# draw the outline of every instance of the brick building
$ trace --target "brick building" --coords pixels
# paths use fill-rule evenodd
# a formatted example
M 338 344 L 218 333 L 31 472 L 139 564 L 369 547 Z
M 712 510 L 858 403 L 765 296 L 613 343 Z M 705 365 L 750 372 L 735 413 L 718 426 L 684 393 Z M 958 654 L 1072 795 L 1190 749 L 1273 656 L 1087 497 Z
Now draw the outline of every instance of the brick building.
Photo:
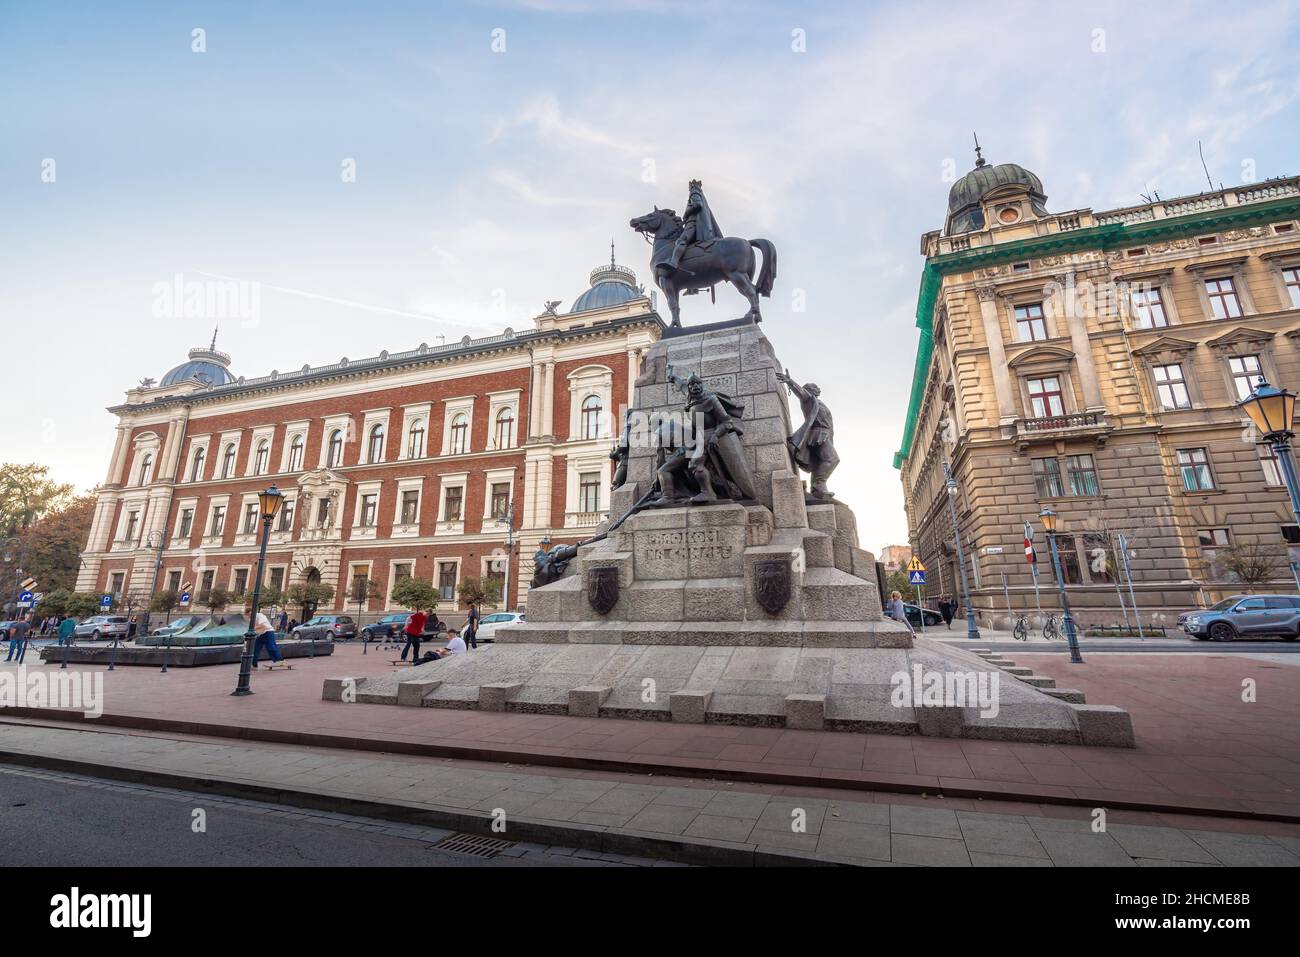
M 1236 406 L 1264 374 L 1270 383 L 1297 389 L 1300 379 L 1300 178 L 1286 178 L 1104 212 L 1082 209 L 1050 214 L 1039 177 L 1015 164 L 989 166 L 982 161 L 952 187 L 945 227 L 922 236 L 923 272 L 916 320 L 921 334 L 903 440 L 897 455 L 914 549 L 928 567 L 931 586 L 957 592 L 956 561 L 944 468 L 951 463 L 974 604 L 985 623 L 1005 621 L 1008 595 L 1013 609 L 1034 609 L 1033 581 L 1023 550 L 1024 522 L 1030 522 L 1042 557 L 1047 555 L 1038 513 L 1047 504 L 1062 516 L 1064 573 L 1076 611 L 1085 624 L 1122 620 L 1118 532 L 1126 536 L 1135 593 L 1145 621 L 1242 590 L 1223 559 L 1230 545 L 1257 546 L 1277 561 L 1270 588 L 1296 588 L 1287 561 L 1300 537 L 1275 458 Z M 1057 607 L 1051 565 L 1043 563 L 1043 607 Z
M 370 578 L 382 587 L 366 611 L 389 610 L 391 586 L 404 574 L 434 581 L 444 599 L 439 611 L 456 612 L 455 585 L 466 576 L 503 575 L 509 538 L 509 607 L 524 603 L 535 545 L 547 534 L 557 543 L 576 541 L 608 515 L 612 463 L 608 457 L 643 356 L 664 327 L 631 271 L 612 262 L 592 272 L 591 286 L 566 313 L 549 311 L 536 318 L 533 329 L 358 359 L 253 378 L 235 377 L 230 357 L 212 347 L 195 349 L 157 384 L 133 389 L 111 412 L 117 416 L 117 441 L 98 501 L 77 588 L 142 599 L 154 590 L 192 585 L 195 596 L 214 586 L 240 593 L 251 590 L 258 548 L 257 493 L 274 482 L 286 497 L 269 539 L 266 580 L 279 587 L 317 579 L 335 588 L 334 610 L 358 610 L 349 597 L 356 579 Z

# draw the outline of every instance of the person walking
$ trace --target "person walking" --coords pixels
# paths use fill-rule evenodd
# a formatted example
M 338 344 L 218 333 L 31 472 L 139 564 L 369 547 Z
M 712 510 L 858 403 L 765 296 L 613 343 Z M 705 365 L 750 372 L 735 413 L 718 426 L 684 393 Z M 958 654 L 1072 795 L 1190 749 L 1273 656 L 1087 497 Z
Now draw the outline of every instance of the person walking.
M 470 648 L 477 649 L 476 635 L 480 616 L 476 604 L 471 604 L 466 624 L 463 630 L 464 639 Z
M 420 663 L 420 645 L 428 618 L 423 611 L 417 609 L 407 620 L 403 630 L 406 638 L 400 657 L 400 661 L 407 661 L 407 652 L 413 649 L 414 653 L 412 659 L 413 663 Z
M 273 665 L 284 660 L 276 642 L 276 634 L 267 616 L 259 610 L 254 623 L 254 631 L 256 636 L 253 646 L 252 668 L 258 668 L 258 661 L 263 648 L 267 651 Z
M 72 645 L 75 631 L 76 623 L 75 619 L 70 616 L 66 616 L 58 625 L 58 645 Z
M 16 663 L 23 665 L 29 632 L 32 626 L 32 622 L 27 617 L 23 617 L 12 624 L 10 631 L 10 637 L 9 656 L 5 657 L 7 662 L 17 650 Z
M 277 630 L 282 633 L 287 633 L 288 629 L 289 617 L 287 611 L 282 610 L 279 616 L 277 624 Z
M 8 653 L 5 661 L 8 662 L 15 659 L 15 655 L 20 653 L 21 639 L 18 635 L 18 621 L 9 621 L 3 635 L 8 639 Z M 21 657 L 17 660 L 21 663 Z
M 946 594 L 941 597 L 939 604 L 939 610 L 949 630 L 951 629 L 951 624 L 955 613 L 953 598 Z

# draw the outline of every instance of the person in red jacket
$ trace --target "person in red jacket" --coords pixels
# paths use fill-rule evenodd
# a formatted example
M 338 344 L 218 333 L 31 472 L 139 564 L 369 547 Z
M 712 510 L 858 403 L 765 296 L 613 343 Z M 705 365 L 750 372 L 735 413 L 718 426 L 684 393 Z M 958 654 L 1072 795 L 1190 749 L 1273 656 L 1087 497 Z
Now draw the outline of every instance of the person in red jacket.
M 408 650 L 414 649 L 413 661 L 418 663 L 420 656 L 420 642 L 428 618 L 423 611 L 416 610 L 407 621 L 404 630 L 406 641 L 399 660 L 406 661 Z

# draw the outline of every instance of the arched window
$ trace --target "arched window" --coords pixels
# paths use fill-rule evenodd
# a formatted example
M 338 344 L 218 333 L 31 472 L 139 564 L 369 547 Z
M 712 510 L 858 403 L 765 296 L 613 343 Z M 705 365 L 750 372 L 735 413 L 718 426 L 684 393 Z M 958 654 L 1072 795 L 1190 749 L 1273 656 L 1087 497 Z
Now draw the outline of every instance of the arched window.
M 291 444 L 288 465 L 288 471 L 295 472 L 302 469 L 304 449 L 304 441 L 302 435 L 297 435 L 293 439 Z
M 139 485 L 146 485 L 151 481 L 153 470 L 153 455 L 149 452 L 145 452 L 142 459 L 139 476 Z
M 195 451 L 193 459 L 190 481 L 196 482 L 201 480 L 205 459 L 205 449 L 201 447 Z
M 269 452 L 270 446 L 269 441 L 264 439 L 259 443 L 255 454 L 253 474 L 258 475 L 262 475 L 266 473 L 268 469 L 269 459 Z
M 328 445 L 328 449 L 327 466 L 333 468 L 341 466 L 342 460 L 344 439 L 342 430 L 335 429 L 331 434 Z
M 413 459 L 423 458 L 425 454 L 425 442 L 426 432 L 423 420 L 416 420 L 410 428 L 408 439 L 407 457 Z
M 602 409 L 599 397 L 595 395 L 590 395 L 582 401 L 581 410 L 580 433 L 581 438 L 588 439 L 598 438 L 600 434 L 600 420 Z
M 461 454 L 468 451 L 468 420 L 464 413 L 457 413 L 451 423 L 450 454 Z
M 381 462 L 383 458 L 384 440 L 385 432 L 382 424 L 377 424 L 371 429 L 368 442 L 367 461 L 370 463 L 376 463 Z
M 514 416 L 511 408 L 507 407 L 500 410 L 496 416 L 495 429 L 495 448 L 500 449 L 511 448 L 513 441 Z
M 221 475 L 222 478 L 232 478 L 235 470 L 236 448 L 233 443 L 229 443 L 224 447 Z

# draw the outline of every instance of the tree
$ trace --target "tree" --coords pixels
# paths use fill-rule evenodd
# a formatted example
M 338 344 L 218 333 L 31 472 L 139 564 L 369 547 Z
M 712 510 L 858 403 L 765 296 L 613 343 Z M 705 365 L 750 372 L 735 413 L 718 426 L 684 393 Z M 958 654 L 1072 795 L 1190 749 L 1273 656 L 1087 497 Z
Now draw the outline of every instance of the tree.
M 285 600 L 283 590 L 267 583 L 262 585 L 260 592 L 259 600 L 261 608 L 279 607 L 284 604 Z M 248 596 L 248 602 L 251 607 L 251 592 Z
M 213 587 L 198 596 L 197 604 L 208 609 L 209 613 L 214 615 L 229 605 L 232 598 L 231 593 L 222 587 Z
M 0 463 L 0 535 L 10 537 L 31 526 L 42 516 L 65 507 L 73 497 L 74 487 L 69 484 L 55 482 L 49 479 L 49 467 L 36 464 Z
M 1235 580 L 1245 586 L 1245 591 L 1252 591 L 1256 586 L 1272 581 L 1277 577 L 1281 562 L 1278 552 L 1272 548 L 1256 543 L 1237 542 L 1219 549 L 1215 557 L 1215 563 Z
M 69 601 L 74 597 L 73 593 L 63 588 L 56 588 L 45 593 L 36 610 L 37 618 L 53 615 L 61 618 L 68 614 Z
M 80 555 L 86 544 L 95 510 L 96 498 L 92 493 L 67 499 L 66 503 L 47 512 L 37 519 L 35 523 L 19 532 L 15 551 L 23 563 L 23 570 L 37 579 L 43 591 L 58 588 L 72 589 L 75 585 L 80 565 Z
M 480 578 L 466 578 L 461 580 L 457 587 L 459 599 L 464 604 L 472 604 L 481 606 L 485 604 L 495 604 L 500 600 L 502 592 L 502 579 L 492 576 L 487 576 Z
M 303 621 L 308 620 L 320 604 L 327 604 L 333 600 L 334 590 L 332 586 L 321 582 L 302 582 L 291 586 L 284 592 L 284 599 L 286 604 L 300 606 Z
M 66 602 L 65 611 L 67 615 L 79 620 L 95 615 L 99 609 L 100 596 L 96 593 L 78 592 L 70 595 Z
M 892 571 L 887 573 L 885 582 L 887 593 L 891 593 L 896 590 L 900 592 L 905 597 L 914 592 L 915 586 L 910 585 L 906 572 L 901 571 Z M 886 594 L 883 598 L 888 600 L 889 594 Z
M 179 603 L 179 594 L 176 590 L 165 589 L 154 594 L 149 605 L 150 611 L 161 613 L 165 618 L 169 618 L 173 610 Z
M 395 583 L 391 595 L 392 602 L 403 607 L 428 612 L 433 611 L 438 603 L 438 593 L 431 581 L 409 577 L 402 577 Z

